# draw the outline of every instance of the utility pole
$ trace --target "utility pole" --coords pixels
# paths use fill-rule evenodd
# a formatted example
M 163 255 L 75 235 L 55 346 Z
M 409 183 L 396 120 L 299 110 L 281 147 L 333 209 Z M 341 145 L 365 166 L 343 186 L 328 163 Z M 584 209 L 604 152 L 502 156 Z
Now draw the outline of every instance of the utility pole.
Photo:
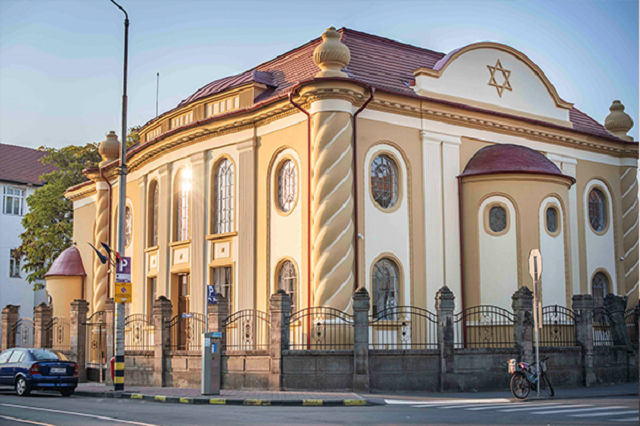
M 129 21 L 127 12 L 117 3 L 113 0 L 109 0 L 115 5 L 125 14 L 124 27 L 124 59 L 123 82 L 122 113 L 121 144 L 121 158 L 119 174 L 119 191 L 117 239 L 117 252 L 124 255 L 125 245 L 125 221 L 126 199 L 126 176 L 127 172 L 126 161 L 127 121 L 127 76 L 128 54 L 128 37 Z M 114 372 L 114 391 L 124 391 L 124 320 L 125 310 L 124 303 L 116 303 L 115 357 Z

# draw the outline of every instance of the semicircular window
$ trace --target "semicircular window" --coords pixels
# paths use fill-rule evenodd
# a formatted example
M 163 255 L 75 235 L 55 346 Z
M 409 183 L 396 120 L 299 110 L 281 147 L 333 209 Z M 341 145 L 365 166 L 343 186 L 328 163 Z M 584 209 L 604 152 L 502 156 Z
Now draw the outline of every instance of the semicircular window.
M 492 232 L 497 233 L 501 232 L 505 230 L 507 226 L 507 213 L 504 207 L 500 206 L 495 206 L 490 209 L 489 214 L 489 226 Z
M 589 218 L 592 229 L 598 232 L 603 231 L 606 225 L 606 220 L 605 197 L 603 193 L 600 189 L 595 188 L 590 191 L 589 196 Z
M 392 208 L 397 202 L 399 190 L 398 187 L 398 170 L 395 162 L 390 156 L 382 154 L 376 157 L 371 164 L 371 190 L 374 201 L 384 209 Z

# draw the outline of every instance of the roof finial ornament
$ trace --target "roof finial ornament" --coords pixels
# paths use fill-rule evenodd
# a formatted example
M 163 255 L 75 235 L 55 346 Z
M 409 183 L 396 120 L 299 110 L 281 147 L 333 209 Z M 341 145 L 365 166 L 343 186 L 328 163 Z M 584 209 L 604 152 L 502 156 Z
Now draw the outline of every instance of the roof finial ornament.
M 119 158 L 120 150 L 120 144 L 117 137 L 115 131 L 110 131 L 105 141 L 101 142 L 99 145 L 99 152 L 103 159 L 98 166 L 102 167 L 108 163 Z
M 628 131 L 633 127 L 634 123 L 631 117 L 624 112 L 625 108 L 623 104 L 618 100 L 614 100 L 610 108 L 611 113 L 606 117 L 604 125 L 607 130 L 614 135 L 622 139 L 629 141 L 633 141 L 633 137 L 627 135 Z
M 350 52 L 347 46 L 340 42 L 341 35 L 334 27 L 330 27 L 322 35 L 323 42 L 317 46 L 314 52 L 314 61 L 321 70 L 316 76 L 316 78 L 327 77 L 335 77 L 350 78 L 342 69 L 348 65 L 350 61 Z

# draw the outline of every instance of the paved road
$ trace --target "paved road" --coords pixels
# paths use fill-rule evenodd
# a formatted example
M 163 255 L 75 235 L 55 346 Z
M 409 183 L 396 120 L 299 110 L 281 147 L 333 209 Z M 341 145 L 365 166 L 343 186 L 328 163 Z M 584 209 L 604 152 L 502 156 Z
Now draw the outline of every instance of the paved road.
M 513 402 L 501 398 L 487 399 L 462 399 L 425 403 L 406 400 L 389 400 L 389 405 L 369 407 L 272 407 L 206 406 L 158 403 L 134 400 L 78 397 L 64 398 L 55 394 L 35 393 L 30 397 L 21 399 L 8 390 L 0 390 L 0 424 L 10 426 L 40 425 L 45 426 L 67 426 L 128 425 L 151 426 L 200 425 L 326 425 L 330 424 L 369 425 L 412 424 L 445 425 L 621 425 L 638 425 L 638 397 L 620 397 L 589 399 L 558 399 L 541 401 Z

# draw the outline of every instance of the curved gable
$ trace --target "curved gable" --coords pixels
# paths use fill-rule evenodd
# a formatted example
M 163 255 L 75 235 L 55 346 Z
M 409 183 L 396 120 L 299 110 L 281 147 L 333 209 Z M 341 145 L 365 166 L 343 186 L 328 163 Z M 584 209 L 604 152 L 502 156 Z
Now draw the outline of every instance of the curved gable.
M 484 42 L 469 45 L 449 53 L 435 64 L 433 68 L 418 68 L 413 72 L 416 79 L 415 91 L 420 95 L 470 104 L 479 107 L 546 121 L 570 127 L 569 114 L 572 104 L 561 99 L 556 90 L 540 68 L 525 55 L 509 46 L 491 42 Z

